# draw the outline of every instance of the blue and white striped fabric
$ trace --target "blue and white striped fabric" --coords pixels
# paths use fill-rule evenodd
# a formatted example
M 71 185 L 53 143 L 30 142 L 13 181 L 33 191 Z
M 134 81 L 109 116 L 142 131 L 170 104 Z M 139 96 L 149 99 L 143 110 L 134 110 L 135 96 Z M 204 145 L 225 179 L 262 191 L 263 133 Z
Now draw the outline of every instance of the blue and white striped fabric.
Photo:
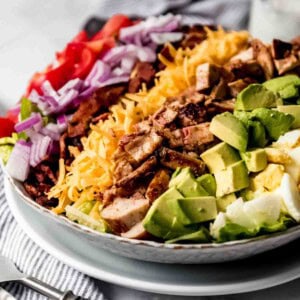
M 4 192 L 3 179 L 3 174 L 0 167 L 0 254 L 10 258 L 23 272 L 43 281 L 61 290 L 72 290 L 76 295 L 81 296 L 86 299 L 99 300 L 104 299 L 97 281 L 65 265 L 40 248 L 25 234 L 12 215 L 9 209 Z M 2 286 L 18 300 L 44 300 L 44 297 L 28 289 L 21 285 L 12 282 Z M 0 300 L 10 298 L 2 298 L 0 291 Z

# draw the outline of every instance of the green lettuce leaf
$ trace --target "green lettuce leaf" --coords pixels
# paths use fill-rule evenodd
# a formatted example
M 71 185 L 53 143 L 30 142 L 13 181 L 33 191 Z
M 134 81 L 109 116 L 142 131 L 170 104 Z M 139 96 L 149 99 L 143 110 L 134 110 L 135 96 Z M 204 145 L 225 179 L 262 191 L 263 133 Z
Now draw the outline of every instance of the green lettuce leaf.
M 284 231 L 296 222 L 291 218 L 284 215 L 281 215 L 278 221 L 271 225 L 263 224 L 259 227 L 252 229 L 248 229 L 245 227 L 229 222 L 223 227 L 220 229 L 219 236 L 217 242 L 224 242 L 242 239 L 250 238 L 252 237 L 275 232 Z

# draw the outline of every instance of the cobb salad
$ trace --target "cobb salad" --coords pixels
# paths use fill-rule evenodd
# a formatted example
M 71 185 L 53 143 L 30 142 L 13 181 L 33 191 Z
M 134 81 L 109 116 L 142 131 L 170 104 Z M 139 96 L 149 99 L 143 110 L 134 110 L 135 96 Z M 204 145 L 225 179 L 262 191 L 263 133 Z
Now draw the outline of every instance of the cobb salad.
M 299 37 L 289 42 L 275 39 L 270 45 L 252 37 L 245 31 L 226 31 L 220 27 L 196 25 L 183 25 L 181 16 L 170 14 L 134 21 L 123 15 L 114 15 L 97 33 L 91 34 L 83 30 L 58 53 L 53 63 L 33 76 L 25 93 L 17 104 L 0 119 L 0 155 L 10 176 L 22 182 L 27 193 L 39 204 L 74 221 L 96 230 L 134 239 L 149 239 L 168 243 L 187 242 L 198 243 L 231 241 L 284 230 L 300 222 L 300 41 Z

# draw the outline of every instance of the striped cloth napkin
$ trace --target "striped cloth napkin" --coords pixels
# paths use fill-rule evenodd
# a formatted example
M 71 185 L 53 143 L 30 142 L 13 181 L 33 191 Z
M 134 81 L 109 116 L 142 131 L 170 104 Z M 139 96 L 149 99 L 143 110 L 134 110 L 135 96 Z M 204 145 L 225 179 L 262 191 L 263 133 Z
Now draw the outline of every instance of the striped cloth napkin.
M 96 300 L 100 300 L 104 299 L 99 283 L 95 280 L 65 265 L 40 248 L 24 233 L 22 229 L 17 223 L 10 211 L 7 203 L 4 188 L 4 176 L 0 167 L 0 255 L 4 255 L 12 260 L 20 270 L 61 290 L 72 290 L 74 294 L 81 296 L 86 299 Z M 3 284 L 2 287 L 18 300 L 45 300 L 46 298 L 21 285 L 12 283 Z M 10 299 L 2 292 L 0 292 L 0 300 L 5 299 Z
M 75 294 L 91 300 L 95 299 L 99 300 L 104 299 L 99 282 L 65 265 L 45 252 L 40 248 L 23 232 L 21 228 L 14 219 L 8 207 L 4 192 L 2 171 L 0 169 L 0 254 L 9 257 L 18 267 L 22 271 L 45 282 L 62 290 L 72 290 Z M 189 0 L 162 0 L 158 1 L 148 0 L 139 1 L 135 0 L 102 0 L 88 3 L 93 6 L 94 15 L 103 19 L 105 19 L 116 13 L 121 13 L 145 17 L 168 12 L 183 14 L 185 23 L 221 24 L 227 28 L 240 29 L 244 28 L 247 24 L 249 10 L 250 0 L 205 0 L 201 1 Z M 10 283 L 1 285 L 18 300 L 41 300 L 45 298 L 22 286 L 14 283 Z M 37 0 L 27 0 L 25 6 L 31 6 L 40 5 Z M 11 299 L 7 294 L 0 291 L 0 300 L 5 299 Z M 66 2 L 67 7 L 72 10 L 69 0 L 60 0 Z M 76 7 L 79 9 L 78 3 Z

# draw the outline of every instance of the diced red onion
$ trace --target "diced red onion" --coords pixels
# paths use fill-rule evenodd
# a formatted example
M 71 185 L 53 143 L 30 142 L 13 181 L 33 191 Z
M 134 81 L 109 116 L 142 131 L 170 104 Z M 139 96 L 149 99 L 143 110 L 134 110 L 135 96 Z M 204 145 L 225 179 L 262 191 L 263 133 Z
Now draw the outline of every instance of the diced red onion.
M 80 94 L 77 99 L 75 99 L 73 103 L 73 107 L 77 107 L 80 103 L 83 100 L 87 98 L 92 95 L 92 93 L 98 88 L 94 86 L 90 86 L 82 92 Z
M 30 117 L 23 121 L 18 123 L 15 125 L 15 129 L 17 133 L 21 132 L 34 127 L 35 125 L 37 129 L 39 127 L 42 125 L 42 118 L 40 114 L 38 113 L 32 113 L 32 114 Z
M 83 85 L 83 81 L 81 79 L 77 78 L 69 81 L 62 87 L 58 90 L 58 94 L 61 95 L 62 95 L 69 91 L 74 89 L 79 91 L 82 87 Z
M 151 49 L 147 47 L 139 47 L 137 50 L 137 55 L 139 60 L 143 62 L 154 62 L 156 59 L 156 53 Z
M 110 77 L 111 71 L 110 67 L 107 64 L 100 60 L 98 60 L 93 67 L 91 71 L 85 80 L 85 85 L 88 86 L 94 85 L 96 81 L 102 81 L 106 80 Z
M 144 30 L 144 21 L 141 22 L 135 25 L 124 28 L 121 28 L 121 29 L 119 33 L 119 37 L 120 41 L 122 41 L 126 43 L 131 43 L 133 42 L 135 37 L 138 36 L 140 36 L 142 31 Z
M 115 68 L 112 72 L 112 75 L 118 77 L 116 76 L 128 75 L 129 72 L 127 72 L 121 68 L 119 67 Z
M 41 86 L 42 91 L 45 96 L 49 96 L 53 98 L 58 101 L 59 97 L 58 93 L 55 90 L 52 86 L 50 82 L 47 79 Z
M 122 42 L 129 43 L 133 43 L 139 46 L 145 45 L 149 43 L 151 39 L 150 38 L 150 33 L 156 32 L 160 33 L 167 32 L 171 32 L 177 29 L 180 25 L 181 20 L 181 16 L 169 14 L 157 17 L 150 17 L 144 21 L 132 26 L 123 28 L 121 29 L 119 34 L 119 38 Z
M 130 77 L 128 76 L 130 75 L 124 75 L 122 76 L 114 77 L 107 80 L 101 83 L 99 83 L 98 87 L 102 87 L 110 85 L 118 84 L 119 83 L 128 82 Z
M 13 149 L 8 161 L 6 165 L 6 169 L 9 175 L 14 178 L 20 181 L 25 181 L 27 178 L 29 173 L 30 167 L 29 160 L 30 162 L 31 144 L 32 143 L 28 143 L 22 140 L 18 140 L 20 141 L 17 141 Z
M 52 140 L 57 141 L 58 141 L 60 137 L 60 133 L 58 131 L 51 129 L 51 126 L 50 128 L 46 126 L 40 130 L 40 134 L 41 133 L 46 136 L 49 136 Z
M 42 134 L 36 133 L 32 141 L 32 147 L 30 155 L 30 165 L 33 167 L 37 166 L 41 161 L 45 159 L 47 155 L 52 142 L 51 138 L 48 136 L 43 136 Z
M 60 125 L 67 125 L 68 119 L 68 117 L 64 114 L 60 115 L 57 117 L 57 124 Z
M 60 112 L 70 104 L 71 104 L 74 99 L 79 95 L 79 92 L 75 90 L 69 90 L 66 94 L 62 95 L 60 99 L 59 100 L 59 108 L 56 112 L 56 113 Z
M 162 33 L 152 32 L 154 33 L 150 33 L 150 37 L 153 42 L 157 44 L 164 44 L 168 42 L 176 42 L 182 39 L 183 35 L 183 33 L 181 32 L 166 32 Z
M 123 59 L 122 57 L 121 64 L 121 68 L 125 71 L 129 73 L 130 73 L 134 66 L 136 62 L 136 58 L 132 57 L 124 57 Z
M 114 66 L 118 64 L 124 57 L 136 56 L 136 46 L 134 45 L 124 45 L 116 47 L 115 47 L 111 49 L 106 53 L 102 59 L 105 63 L 107 63 L 112 66 Z
M 48 104 L 49 108 L 51 108 L 51 111 L 55 110 L 59 105 L 56 99 L 51 96 L 43 95 L 45 96 L 40 96 L 41 101 L 42 101 Z

